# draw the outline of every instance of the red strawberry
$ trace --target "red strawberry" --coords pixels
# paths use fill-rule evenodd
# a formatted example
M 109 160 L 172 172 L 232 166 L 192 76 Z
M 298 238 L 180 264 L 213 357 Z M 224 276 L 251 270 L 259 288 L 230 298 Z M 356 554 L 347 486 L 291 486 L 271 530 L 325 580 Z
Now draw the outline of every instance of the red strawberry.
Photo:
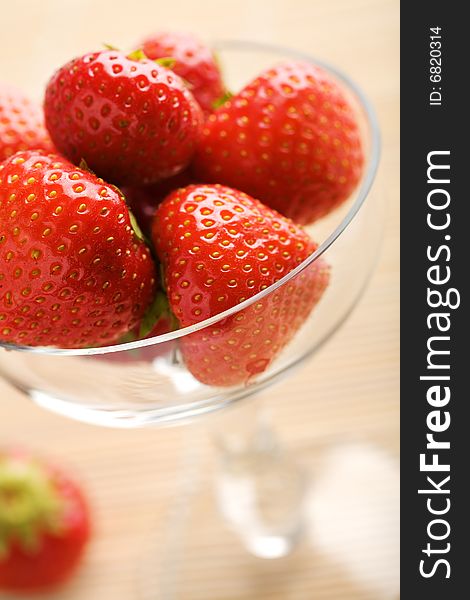
M 234 306 L 276 282 L 294 268 L 316 249 L 316 245 L 302 229 L 256 200 L 239 191 L 219 185 L 200 185 L 178 190 L 169 195 L 157 209 L 153 227 L 153 240 L 164 270 L 170 305 L 182 328 L 199 322 Z M 297 331 L 321 297 L 328 283 L 328 269 L 323 261 L 318 262 L 275 292 L 239 313 L 182 340 L 182 351 L 188 368 L 197 379 L 209 385 L 225 386 L 239 384 L 264 371 Z
M 360 135 L 353 110 L 338 84 L 322 69 L 308 63 L 287 62 L 263 73 L 208 118 L 195 158 L 195 173 L 198 180 L 218 182 L 238 188 L 260 199 L 271 207 L 301 224 L 307 224 L 325 215 L 348 198 L 360 179 L 363 163 Z
M 66 581 L 78 566 L 90 534 L 90 521 L 89 510 L 82 492 L 76 483 L 63 472 L 45 462 L 23 452 L 0 449 L 0 589 L 12 592 L 38 592 L 45 591 Z
M 112 343 L 137 324 L 153 299 L 155 291 L 155 268 L 148 249 L 133 231 L 129 213 L 123 197 L 116 188 L 105 183 L 92 174 L 75 167 L 60 157 L 32 151 L 15 154 L 0 166 L 0 341 L 26 345 L 52 345 L 71 348 Z
M 214 102 L 223 96 L 225 91 L 220 70 L 214 55 L 208 47 L 191 34 L 172 32 L 161 32 L 153 35 L 144 40 L 142 45 L 144 53 L 151 59 L 158 59 L 168 57 L 174 58 L 176 63 L 171 69 L 188 83 L 194 96 L 206 114 L 212 113 Z
M 0 162 L 19 151 L 30 149 L 42 149 L 48 151 L 53 151 L 52 143 L 44 125 L 44 118 L 41 108 L 32 102 L 16 88 L 0 84 Z
M 157 293 L 153 303 L 140 323 L 131 331 L 118 341 L 121 343 L 126 343 L 159 336 L 166 334 L 177 328 L 177 324 L 175 319 L 169 308 L 167 296 L 162 292 Z M 176 347 L 176 340 L 137 348 L 132 350 L 123 352 L 108 352 L 100 355 L 96 355 L 95 359 L 110 363 L 126 364 L 138 362 L 152 362 L 159 357 L 170 354 Z
M 121 189 L 128 204 L 136 218 L 144 234 L 150 237 L 151 231 L 152 223 L 156 208 L 161 201 L 172 191 L 180 187 L 184 187 L 194 182 L 189 170 L 186 170 L 181 173 L 150 186 L 140 187 L 131 187 L 127 186 Z
M 121 184 L 142 185 L 153 183 L 182 171 L 191 160 L 200 131 L 202 116 L 201 110 L 182 80 L 172 72 L 153 61 L 134 55 L 126 56 L 121 52 L 112 50 L 87 54 L 66 64 L 50 80 L 46 90 L 45 107 L 46 125 L 58 150 L 77 165 L 83 157 L 91 169 L 107 180 Z

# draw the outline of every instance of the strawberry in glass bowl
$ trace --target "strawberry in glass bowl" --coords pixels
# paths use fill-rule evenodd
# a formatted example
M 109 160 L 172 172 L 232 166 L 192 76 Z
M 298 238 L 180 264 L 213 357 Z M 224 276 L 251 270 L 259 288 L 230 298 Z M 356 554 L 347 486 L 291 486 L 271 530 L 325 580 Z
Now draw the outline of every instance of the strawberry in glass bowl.
M 98 251 L 119 239 L 111 232 L 120 217 L 129 229 L 130 247 L 112 246 L 129 287 L 124 289 L 107 278 L 88 294 L 90 306 L 71 305 L 85 319 L 95 310 L 104 311 L 111 335 L 118 305 L 129 305 L 147 291 L 116 337 L 77 347 L 47 343 L 21 344 L 11 336 L 18 317 L 27 329 L 41 308 L 36 299 L 61 291 L 66 282 L 22 299 L 15 285 L 13 262 L 21 248 L 13 244 L 9 261 L 2 246 L 0 316 L 0 374 L 42 406 L 72 418 L 107 426 L 122 427 L 167 426 L 226 408 L 227 420 L 215 428 L 223 472 L 218 481 L 221 509 L 252 554 L 272 558 L 286 554 L 296 545 L 302 526 L 302 507 L 306 486 L 302 468 L 280 448 L 275 435 L 259 423 L 245 399 L 270 386 L 310 358 L 342 324 L 360 298 L 376 261 L 381 238 L 382 202 L 373 185 L 379 160 L 379 132 L 373 109 L 357 85 L 341 72 L 311 57 L 270 45 L 244 42 L 222 42 L 215 48 L 224 72 L 224 88 L 234 92 L 205 115 L 190 87 L 176 72 L 139 54 L 127 55 L 111 50 L 102 55 L 91 54 L 57 71 L 46 94 L 46 119 L 54 145 L 74 163 L 83 158 L 102 186 L 123 185 L 123 191 L 115 191 L 118 214 L 107 223 L 107 237 L 84 236 L 78 250 L 97 240 L 88 262 L 78 253 L 81 280 L 98 279 L 88 271 Z M 0 203 L 7 223 L 15 207 L 7 202 L 14 191 L 7 162 L 6 180 L 0 169 Z M 158 88 L 165 107 L 150 124 L 140 109 L 157 110 Z M 125 265 L 144 252 L 149 269 L 141 272 Z M 0 230 L 0 243 L 18 244 L 10 226 Z M 122 294 L 111 307 L 102 289 L 109 280 L 114 294 Z M 128 204 L 142 222 L 143 236 L 138 235 Z M 47 247 L 42 239 L 40 248 L 53 260 L 58 246 Z M 102 277 L 114 268 L 110 253 L 103 266 Z M 28 274 L 35 268 L 48 270 L 29 257 Z M 66 245 L 72 224 L 60 232 Z M 13 307 L 28 306 L 23 314 L 13 314 Z M 154 152 L 161 130 L 161 148 Z M 266 506 L 274 517 L 264 519 Z M 204 539 L 205 533 L 199 529 L 197 539 Z M 180 565 L 192 564 L 183 556 Z

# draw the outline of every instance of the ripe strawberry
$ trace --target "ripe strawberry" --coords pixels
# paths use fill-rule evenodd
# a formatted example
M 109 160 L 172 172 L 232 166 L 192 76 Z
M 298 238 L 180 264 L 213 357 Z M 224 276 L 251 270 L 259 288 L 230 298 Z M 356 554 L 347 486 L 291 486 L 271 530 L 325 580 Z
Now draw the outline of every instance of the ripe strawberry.
M 29 149 L 42 149 L 48 151 L 53 151 L 52 143 L 44 125 L 44 119 L 42 109 L 31 101 L 17 89 L 0 83 L 0 163 L 17 152 Z
M 133 231 L 129 213 L 123 197 L 115 187 L 106 184 L 95 176 L 74 166 L 60 157 L 36 151 L 28 151 L 15 155 L 0 165 L 0 341 L 26 345 L 52 345 L 71 348 L 112 343 L 138 323 L 155 295 L 155 268 L 148 249 Z
M 208 118 L 195 158 L 194 171 L 198 180 L 218 182 L 238 188 L 258 198 L 271 207 L 301 224 L 307 224 L 325 215 L 349 197 L 359 180 L 363 164 L 360 135 L 353 110 L 338 84 L 322 69 L 309 63 L 287 62 L 263 73 Z
M 46 125 L 58 150 L 77 165 L 83 157 L 92 170 L 107 180 L 121 184 L 144 185 L 153 183 L 182 171 L 191 160 L 200 131 L 202 116 L 201 110 L 182 80 L 172 72 L 153 61 L 141 57 L 138 53 L 127 56 L 115 49 L 87 54 L 70 62 L 57 71 L 48 83 L 45 99 Z
M 193 183 L 193 179 L 188 169 L 180 173 L 150 186 L 140 187 L 133 187 L 127 186 L 122 188 L 123 193 L 129 206 L 137 220 L 142 231 L 145 235 L 150 236 L 151 234 L 152 223 L 156 208 L 161 201 L 172 191 L 180 187 L 185 187 Z
M 219 185 L 199 185 L 177 190 L 168 196 L 157 209 L 153 227 L 153 242 L 163 266 L 170 305 L 181 327 L 197 323 L 234 306 L 271 285 L 293 269 L 316 249 L 316 245 L 302 229 L 256 200 L 239 191 Z M 264 371 L 297 331 L 321 297 L 328 283 L 329 272 L 323 260 L 318 262 L 270 295 L 233 316 L 182 340 L 182 351 L 188 368 L 197 379 L 206 384 L 220 386 L 239 384 Z
M 88 506 L 78 485 L 63 472 L 45 462 L 23 452 L 8 450 L 0 450 L 0 589 L 12 592 L 30 593 L 46 591 L 66 581 L 72 574 L 79 563 L 90 535 L 90 519 Z
M 225 91 L 219 66 L 214 55 L 208 47 L 191 34 L 172 32 L 161 32 L 153 35 L 145 39 L 142 44 L 145 55 L 151 59 L 158 59 L 168 57 L 174 58 L 176 62 L 172 70 L 187 82 L 194 96 L 206 114 L 212 113 L 214 102 L 223 96 Z
M 176 320 L 169 307 L 167 296 L 162 292 L 158 292 L 153 303 L 140 323 L 135 328 L 120 339 L 118 343 L 126 343 L 135 341 L 141 339 L 146 339 L 161 336 L 172 331 L 177 328 Z M 130 351 L 120 352 L 108 352 L 100 355 L 96 355 L 95 359 L 110 363 L 128 364 L 138 362 L 152 362 L 157 358 L 165 355 L 169 356 L 176 347 L 176 340 L 173 340 L 153 345 L 136 348 Z

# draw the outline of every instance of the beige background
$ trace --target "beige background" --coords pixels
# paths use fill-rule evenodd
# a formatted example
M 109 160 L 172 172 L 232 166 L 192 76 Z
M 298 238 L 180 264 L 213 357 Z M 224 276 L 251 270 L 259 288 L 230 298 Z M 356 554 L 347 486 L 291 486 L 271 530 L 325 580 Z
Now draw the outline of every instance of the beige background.
M 364 298 L 344 327 L 301 371 L 267 392 L 274 420 L 286 443 L 305 453 L 313 442 L 326 445 L 332 476 L 318 482 L 318 501 L 328 506 L 336 529 L 317 532 L 316 557 L 299 552 L 276 566 L 250 562 L 229 532 L 212 530 L 195 573 L 189 564 L 184 587 L 174 598 L 232 600 L 267 598 L 283 600 L 370 599 L 397 597 L 398 509 L 397 489 L 398 421 L 398 158 L 399 126 L 398 103 L 398 2 L 394 0 L 239 0 L 235 3 L 218 0 L 137 0 L 17 0 L 13 3 L 1 0 L 0 79 L 15 83 L 40 99 L 42 86 L 54 68 L 75 54 L 94 49 L 103 41 L 122 47 L 131 46 L 141 35 L 160 28 L 193 30 L 205 39 L 238 38 L 274 42 L 309 52 L 339 66 L 361 85 L 377 109 L 384 139 L 380 178 L 388 203 L 388 217 L 380 263 Z M 205 464 L 210 462 L 212 448 L 198 426 L 161 430 L 122 431 L 106 430 L 68 421 L 39 409 L 0 381 L 0 443 L 26 444 L 71 465 L 87 483 L 96 513 L 96 535 L 80 575 L 56 597 L 62 600 L 127 600 L 138 598 L 138 566 L 149 567 L 149 542 L 156 562 L 163 543 L 159 534 L 180 491 L 179 467 L 189 443 L 197 446 L 203 481 L 210 476 Z M 210 486 L 198 496 L 202 513 L 212 511 Z M 163 598 L 151 585 L 149 598 Z

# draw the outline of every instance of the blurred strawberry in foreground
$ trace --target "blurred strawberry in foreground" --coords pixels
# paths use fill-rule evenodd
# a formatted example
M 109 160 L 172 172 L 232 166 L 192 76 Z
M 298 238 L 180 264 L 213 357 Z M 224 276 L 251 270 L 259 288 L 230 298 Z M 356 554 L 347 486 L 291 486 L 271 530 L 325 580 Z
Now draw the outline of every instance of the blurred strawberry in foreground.
M 0 449 L 0 589 L 20 593 L 43 592 L 64 582 L 71 576 L 79 563 L 90 535 L 90 521 L 89 510 L 81 490 L 64 472 L 24 452 Z
M 153 218 L 158 204 L 171 192 L 180 187 L 185 187 L 193 182 L 193 177 L 188 169 L 178 174 L 153 185 L 142 187 L 123 187 L 122 191 L 126 199 L 127 203 L 137 220 L 142 231 L 147 236 L 150 238 Z
M 187 82 L 195 98 L 205 113 L 209 114 L 214 109 L 214 103 L 224 95 L 225 91 L 219 66 L 210 48 L 201 42 L 193 34 L 173 32 L 161 32 L 148 37 L 141 44 L 145 55 L 151 59 L 158 59 L 168 57 L 175 59 L 176 63 L 171 69 Z
M 44 125 L 44 116 L 41 108 L 35 104 L 20 91 L 13 87 L 0 83 L 0 162 L 20 151 L 31 149 L 42 149 L 48 151 L 53 151 L 53 146 Z
M 155 267 L 148 248 L 135 232 L 125 201 L 119 191 L 88 172 L 76 167 L 60 157 L 32 151 L 17 154 L 0 165 L 0 341 L 26 345 L 51 345 L 70 348 L 109 344 L 114 342 L 140 322 L 154 298 L 156 283 Z
M 171 71 L 137 52 L 127 56 L 116 49 L 87 54 L 70 62 L 57 71 L 48 83 L 44 105 L 47 128 L 58 150 L 77 165 L 84 158 L 92 170 L 107 180 L 124 185 L 147 185 L 172 176 L 181 171 L 189 164 L 199 137 L 203 116 L 200 108 L 182 80 Z
M 300 224 L 307 224 L 325 215 L 348 198 L 360 179 L 363 163 L 360 135 L 353 109 L 338 84 L 322 69 L 309 63 L 286 62 L 263 73 L 209 117 L 195 157 L 194 172 L 198 180 L 223 183 L 245 191 Z
M 163 268 L 170 305 L 181 327 L 192 325 L 237 305 L 273 284 L 297 266 L 318 247 L 299 226 L 242 192 L 219 185 L 199 185 L 177 190 L 168 196 L 157 209 L 153 227 L 153 241 Z M 198 380 L 208 385 L 225 386 L 241 384 L 265 370 L 298 330 L 322 295 L 329 281 L 329 269 L 321 259 L 279 289 L 240 312 L 210 327 L 181 339 L 181 348 L 187 367 Z

